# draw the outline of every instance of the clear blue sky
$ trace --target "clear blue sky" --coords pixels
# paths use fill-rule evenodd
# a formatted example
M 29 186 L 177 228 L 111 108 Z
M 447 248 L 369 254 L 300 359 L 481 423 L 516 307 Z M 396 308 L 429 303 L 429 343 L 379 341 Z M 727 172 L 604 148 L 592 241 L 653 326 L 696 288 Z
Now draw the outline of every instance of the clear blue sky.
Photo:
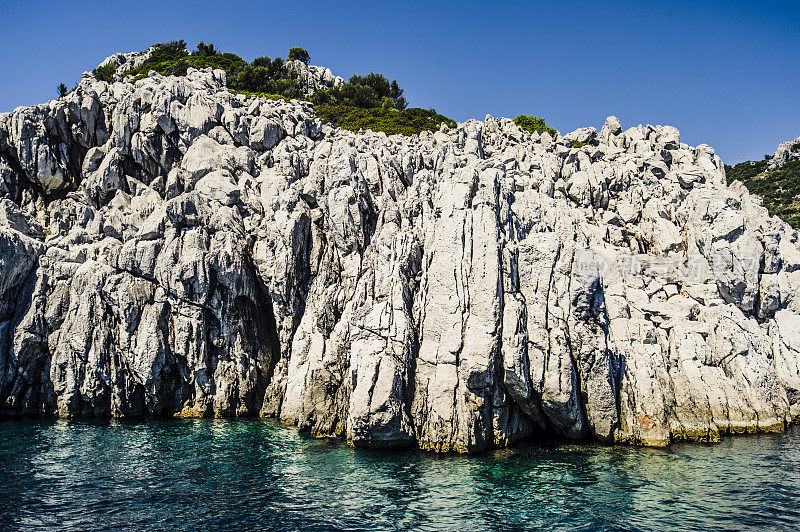
M 112 52 L 142 50 L 152 43 L 184 38 L 193 48 L 198 41 L 213 42 L 219 50 L 235 52 L 249 60 L 259 55 L 284 56 L 289 46 L 297 44 L 309 49 L 313 64 L 329 66 L 340 76 L 376 71 L 397 79 L 413 106 L 431 107 L 458 120 L 494 116 L 539 115 L 564 133 L 585 125 L 601 126 L 607 114 L 617 115 L 625 127 L 641 123 L 670 124 L 680 128 L 684 142 L 712 144 L 727 163 L 761 158 L 780 142 L 800 136 L 800 1 L 671 1 L 469 2 L 346 2 L 316 1 L 249 2 L 140 0 L 129 2 L 4 0 L 0 20 L 0 112 L 53 99 L 59 81 L 70 85 Z

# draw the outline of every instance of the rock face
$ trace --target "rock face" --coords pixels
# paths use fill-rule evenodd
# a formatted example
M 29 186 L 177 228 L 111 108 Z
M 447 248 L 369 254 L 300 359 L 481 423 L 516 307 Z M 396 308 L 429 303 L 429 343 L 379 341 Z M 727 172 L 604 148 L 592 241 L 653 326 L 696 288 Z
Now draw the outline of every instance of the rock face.
M 223 71 L 190 71 L 186 78 L 154 76 L 132 84 L 99 82 L 89 77 L 61 100 L 0 115 L 0 413 L 76 416 L 276 416 L 316 435 L 340 435 L 358 446 L 416 445 L 431 450 L 469 452 L 507 444 L 538 432 L 654 446 L 682 439 L 714 441 L 722 434 L 782 429 L 800 415 L 800 251 L 797 232 L 768 213 L 742 186 L 726 186 L 723 165 L 710 147 L 682 145 L 675 127 L 642 126 L 625 129 L 611 116 L 598 134 L 588 127 L 564 138 L 526 133 L 507 120 L 490 118 L 411 137 L 346 132 L 321 123 L 308 103 L 247 98 L 226 91 Z M 570 138 L 590 144 L 573 149 Z
M 779 168 L 791 160 L 800 159 L 800 136 L 792 141 L 788 141 L 780 143 L 773 157 L 769 163 L 769 168 L 774 169 Z
M 320 66 L 308 65 L 299 60 L 286 61 L 287 68 L 296 72 L 303 91 L 304 95 L 309 96 L 313 95 L 316 90 L 326 89 L 341 85 L 343 82 L 343 78 L 334 75 L 330 69 Z

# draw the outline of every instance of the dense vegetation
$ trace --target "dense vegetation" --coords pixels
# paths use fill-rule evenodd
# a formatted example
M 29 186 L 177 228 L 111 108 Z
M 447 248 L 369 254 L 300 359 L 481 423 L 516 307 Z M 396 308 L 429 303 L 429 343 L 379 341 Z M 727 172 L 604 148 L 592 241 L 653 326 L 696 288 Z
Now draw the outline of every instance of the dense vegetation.
M 725 165 L 726 177 L 729 184 L 735 180 L 745 182 L 749 181 L 766 171 L 769 161 L 771 157 L 768 154 L 762 161 L 748 161 L 731 166 L 729 165 Z
M 314 103 L 317 115 L 339 127 L 351 130 L 368 129 L 393 134 L 411 135 L 427 130 L 437 130 L 442 122 L 454 127 L 455 122 L 431 110 L 408 109 L 408 103 L 398 83 L 380 74 L 355 75 L 340 86 L 317 91 L 309 98 L 305 97 L 295 71 L 287 67 L 282 58 L 259 57 L 249 63 L 236 54 L 218 52 L 213 44 L 199 43 L 195 52 L 188 53 L 184 40 L 156 45 L 149 58 L 138 67 L 124 73 L 135 80 L 145 78 L 151 70 L 166 75 L 185 76 L 188 68 L 212 68 L 225 70 L 229 88 L 234 92 L 276 99 L 308 99 Z M 113 64 L 95 69 L 94 74 L 99 80 L 111 81 L 116 69 Z M 310 59 L 308 51 L 299 47 L 289 49 L 288 59 L 308 63 Z
M 741 181 L 749 191 L 762 197 L 765 206 L 771 215 L 778 216 L 796 229 L 800 229 L 800 160 L 791 160 L 776 170 L 768 170 L 769 156 L 766 156 L 764 160 L 755 162 L 749 161 L 732 166 L 725 165 L 726 175 L 729 184 L 735 180 Z
M 553 128 L 546 125 L 543 118 L 535 117 L 528 115 L 519 115 L 512 121 L 518 126 L 531 133 L 536 132 L 540 134 L 546 132 L 555 139 L 558 133 L 558 131 Z
M 362 129 L 370 129 L 374 131 L 382 131 L 389 135 L 396 134 L 408 135 L 417 134 L 423 131 L 430 131 L 437 130 L 443 122 L 451 127 L 455 127 L 455 121 L 437 113 L 434 109 L 426 110 L 417 108 L 405 109 L 384 108 L 380 107 L 362 108 L 347 105 L 325 104 L 315 104 L 315 112 L 321 118 L 341 128 L 356 132 Z
M 312 98 L 315 103 L 349 106 L 363 108 L 406 109 L 407 101 L 402 95 L 404 91 L 399 86 L 396 80 L 390 81 L 381 74 L 371 73 L 365 76 L 353 75 L 348 81 L 339 86 L 324 90 L 317 91 Z
M 265 56 L 254 59 L 252 63 L 246 64 L 232 76 L 228 73 L 228 85 L 232 90 L 242 92 L 274 94 L 292 98 L 299 98 L 303 96 L 301 87 L 296 77 L 295 71 L 289 70 L 279 56 L 274 59 Z
M 408 103 L 396 80 L 390 81 L 381 74 L 371 73 L 365 76 L 354 75 L 345 83 L 333 88 L 316 91 L 312 97 L 317 115 L 339 127 L 358 132 L 361 128 L 393 134 L 411 135 L 438 129 L 442 123 L 454 128 L 455 122 L 432 109 L 428 110 L 417 108 L 407 109 Z
M 308 65 L 310 58 L 308 51 L 302 48 L 296 46 L 289 49 L 288 58 L 291 61 L 298 60 Z
M 109 63 L 104 66 L 99 66 L 93 70 L 93 73 L 98 80 L 103 81 L 109 82 L 113 81 L 113 76 L 116 71 L 116 65 L 113 63 Z

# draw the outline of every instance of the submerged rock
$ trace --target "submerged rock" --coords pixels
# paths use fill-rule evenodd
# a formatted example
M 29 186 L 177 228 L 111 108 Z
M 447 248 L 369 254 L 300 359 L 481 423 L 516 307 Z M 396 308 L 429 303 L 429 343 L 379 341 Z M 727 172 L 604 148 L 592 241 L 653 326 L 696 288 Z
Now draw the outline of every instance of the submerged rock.
M 527 134 L 508 120 L 489 118 L 410 137 L 333 129 L 316 118 L 309 103 L 250 98 L 227 92 L 224 71 L 192 71 L 184 78 L 153 76 L 134 83 L 105 83 L 86 76 L 77 89 L 61 100 L 0 115 L 0 413 L 76 416 L 276 416 L 316 435 L 340 435 L 358 446 L 414 445 L 437 451 L 469 452 L 505 445 L 537 432 L 654 446 L 682 439 L 714 441 L 722 434 L 782 429 L 800 415 L 800 251 L 797 232 L 773 217 L 741 185 L 726 186 L 723 164 L 710 146 L 686 147 L 673 127 L 639 126 L 623 130 L 619 120 L 563 138 Z M 308 70 L 306 77 L 327 86 L 338 82 L 329 71 Z

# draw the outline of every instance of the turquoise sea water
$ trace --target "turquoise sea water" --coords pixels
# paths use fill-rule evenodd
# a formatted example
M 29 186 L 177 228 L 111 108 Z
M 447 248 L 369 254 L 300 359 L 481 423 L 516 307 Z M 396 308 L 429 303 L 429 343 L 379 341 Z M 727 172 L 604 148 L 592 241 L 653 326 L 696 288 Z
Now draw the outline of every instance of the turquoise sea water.
M 528 528 L 611 529 L 795 529 L 800 527 L 800 427 L 783 434 L 729 438 L 716 445 L 679 444 L 665 450 L 564 443 L 525 443 L 510 449 L 469 456 L 441 456 L 415 451 L 359 450 L 334 440 L 315 440 L 297 433 L 296 429 L 265 420 L 179 420 L 138 422 L 0 421 L 0 529 L 189 529 L 315 529 L 516 530 Z

